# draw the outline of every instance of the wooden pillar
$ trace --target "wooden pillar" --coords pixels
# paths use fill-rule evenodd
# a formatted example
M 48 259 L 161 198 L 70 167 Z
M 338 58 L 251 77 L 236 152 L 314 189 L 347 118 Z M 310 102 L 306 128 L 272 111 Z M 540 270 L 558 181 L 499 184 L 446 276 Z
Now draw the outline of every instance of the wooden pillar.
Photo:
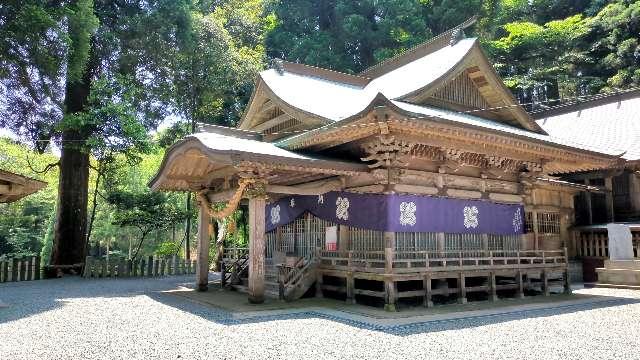
M 537 211 L 532 211 L 532 222 L 534 237 L 534 250 L 538 250 L 540 249 L 538 229 L 538 220 Z
M 265 285 L 264 278 L 265 244 L 265 214 L 266 200 L 264 197 L 258 196 L 249 199 L 249 280 L 248 287 L 250 303 L 258 304 L 264 302 Z
M 542 270 L 542 289 L 545 296 L 549 296 L 550 294 L 550 290 L 548 282 L 548 274 L 546 270 Z
M 466 285 L 465 276 L 464 272 L 460 272 L 459 277 L 458 286 L 459 284 L 459 295 L 458 302 L 461 304 L 465 304 L 467 303 L 466 294 Z
M 385 303 L 384 307 L 385 311 L 390 311 L 394 312 L 397 311 L 396 302 L 397 304 L 397 293 L 396 284 L 392 276 L 386 276 L 384 281 L 385 291 Z
M 347 272 L 346 283 L 346 302 L 352 304 L 356 304 L 356 300 L 354 294 L 355 280 L 352 272 Z
M 567 248 L 564 249 L 565 261 L 564 259 L 566 266 L 564 273 L 564 293 L 567 294 L 571 294 L 572 290 L 571 289 L 570 280 L 571 282 L 569 268 L 568 253 Z
M 383 235 L 384 242 L 385 258 L 385 273 L 390 275 L 393 271 L 393 261 L 395 257 L 395 232 L 391 232 L 385 231 Z
M 518 287 L 517 296 L 519 298 L 524 298 L 524 292 L 523 273 L 520 271 L 518 271 L 516 275 Z
M 591 192 L 585 192 L 586 197 L 586 203 L 588 215 L 588 224 L 591 225 L 593 224 L 592 202 L 592 199 Z M 587 177 L 587 179 L 585 179 L 585 185 L 590 185 L 590 181 Z
M 606 191 L 605 195 L 606 199 L 606 206 L 607 218 L 608 222 L 614 222 L 615 220 L 614 207 L 613 192 L 612 177 L 607 177 L 603 180 L 605 180 L 605 187 Z
M 350 240 L 349 227 L 345 225 L 338 225 L 339 227 L 339 244 L 338 250 L 342 252 L 343 251 L 350 251 L 351 249 L 351 244 Z
M 428 308 L 430 308 L 434 306 L 432 299 L 432 291 L 431 276 L 432 275 L 428 274 L 424 276 L 423 281 L 423 289 L 425 290 L 424 301 L 424 306 Z
M 197 291 L 208 291 L 209 260 L 209 254 L 211 237 L 209 223 L 210 223 L 210 219 L 207 208 L 208 204 L 204 202 L 199 202 L 198 233 L 198 245 L 197 262 L 196 281 Z
M 491 301 L 496 301 L 498 300 L 497 291 L 496 279 L 495 272 L 491 272 L 489 276 L 490 291 L 490 295 L 489 297 Z
M 323 289 L 322 291 L 323 283 L 323 275 L 321 271 L 317 270 L 316 279 L 316 289 L 315 287 L 316 293 L 316 297 L 321 298 L 323 297 Z

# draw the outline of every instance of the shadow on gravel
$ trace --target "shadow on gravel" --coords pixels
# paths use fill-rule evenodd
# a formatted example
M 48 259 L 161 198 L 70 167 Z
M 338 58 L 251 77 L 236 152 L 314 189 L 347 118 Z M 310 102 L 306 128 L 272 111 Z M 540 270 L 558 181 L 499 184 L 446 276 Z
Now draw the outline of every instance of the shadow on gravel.
M 397 336 L 407 336 L 415 334 L 465 329 L 519 320 L 560 315 L 618 306 L 640 303 L 640 299 L 603 297 L 595 296 L 591 302 L 576 304 L 550 304 L 546 308 L 508 311 L 497 314 L 482 315 L 441 320 L 420 321 L 401 325 L 381 325 L 372 320 L 371 322 L 354 319 L 349 313 L 337 311 L 325 312 L 311 310 L 295 309 L 282 314 L 257 315 L 239 319 L 234 317 L 231 312 L 208 305 L 204 305 L 189 299 L 162 293 L 155 293 L 148 295 L 153 299 L 163 304 L 219 324 L 230 326 L 282 320 L 307 319 L 324 319 L 366 330 L 378 331 Z
M 8 307 L 0 307 L 0 324 L 32 316 L 65 306 L 65 299 L 91 298 L 128 297 L 144 295 L 159 291 L 174 289 L 178 286 L 192 287 L 193 281 L 192 274 L 183 276 L 171 276 L 154 278 L 102 279 L 84 279 L 76 276 L 57 279 L 50 279 L 34 281 L 0 283 L 0 300 Z M 212 281 L 217 280 L 217 275 L 212 274 Z

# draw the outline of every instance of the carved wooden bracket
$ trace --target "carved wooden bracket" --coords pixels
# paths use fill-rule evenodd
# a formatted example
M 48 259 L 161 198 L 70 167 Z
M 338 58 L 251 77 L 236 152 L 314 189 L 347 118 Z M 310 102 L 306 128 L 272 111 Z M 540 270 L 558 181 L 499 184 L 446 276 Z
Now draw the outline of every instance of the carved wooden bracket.
M 414 144 L 401 140 L 396 140 L 394 136 L 378 136 L 376 140 L 364 145 L 363 149 L 369 156 L 360 159 L 364 161 L 375 161 L 375 163 L 368 166 L 371 168 L 377 168 L 382 167 L 386 168 L 397 167 L 405 167 L 409 164 L 403 160 L 409 154 L 414 145 Z

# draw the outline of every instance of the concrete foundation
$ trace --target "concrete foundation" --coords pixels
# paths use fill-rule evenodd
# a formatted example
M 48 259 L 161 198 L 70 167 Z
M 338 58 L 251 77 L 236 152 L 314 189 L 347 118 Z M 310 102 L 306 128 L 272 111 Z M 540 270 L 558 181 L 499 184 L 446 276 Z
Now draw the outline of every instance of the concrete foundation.
M 640 259 L 634 260 L 605 260 L 604 264 L 604 268 L 597 268 L 596 270 L 598 277 L 598 285 L 607 285 L 605 284 L 617 285 L 640 286 Z

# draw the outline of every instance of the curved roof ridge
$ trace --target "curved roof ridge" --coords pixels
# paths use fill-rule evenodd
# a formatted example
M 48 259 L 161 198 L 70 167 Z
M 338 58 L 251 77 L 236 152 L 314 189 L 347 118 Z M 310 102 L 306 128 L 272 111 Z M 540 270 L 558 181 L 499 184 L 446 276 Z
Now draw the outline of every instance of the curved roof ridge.
M 537 120 L 542 118 L 564 114 L 588 108 L 607 104 L 618 101 L 627 100 L 633 98 L 640 97 L 640 87 L 635 87 L 629 89 L 607 93 L 603 93 L 578 97 L 575 98 L 574 101 L 562 104 L 555 105 L 550 107 L 530 112 L 530 115 Z
M 314 76 L 325 80 L 348 84 L 363 87 L 367 85 L 371 80 L 371 78 L 359 75 L 346 73 L 331 69 L 324 68 L 312 65 L 291 62 L 284 60 L 280 60 L 284 71 L 290 72 L 295 74 L 307 76 Z
M 449 44 L 452 35 L 456 30 L 465 29 L 474 24 L 477 20 L 477 16 L 473 16 L 462 23 L 415 46 L 404 51 L 403 52 L 369 67 L 357 75 L 374 78 L 384 74 L 417 59 L 425 56 L 441 49 Z

